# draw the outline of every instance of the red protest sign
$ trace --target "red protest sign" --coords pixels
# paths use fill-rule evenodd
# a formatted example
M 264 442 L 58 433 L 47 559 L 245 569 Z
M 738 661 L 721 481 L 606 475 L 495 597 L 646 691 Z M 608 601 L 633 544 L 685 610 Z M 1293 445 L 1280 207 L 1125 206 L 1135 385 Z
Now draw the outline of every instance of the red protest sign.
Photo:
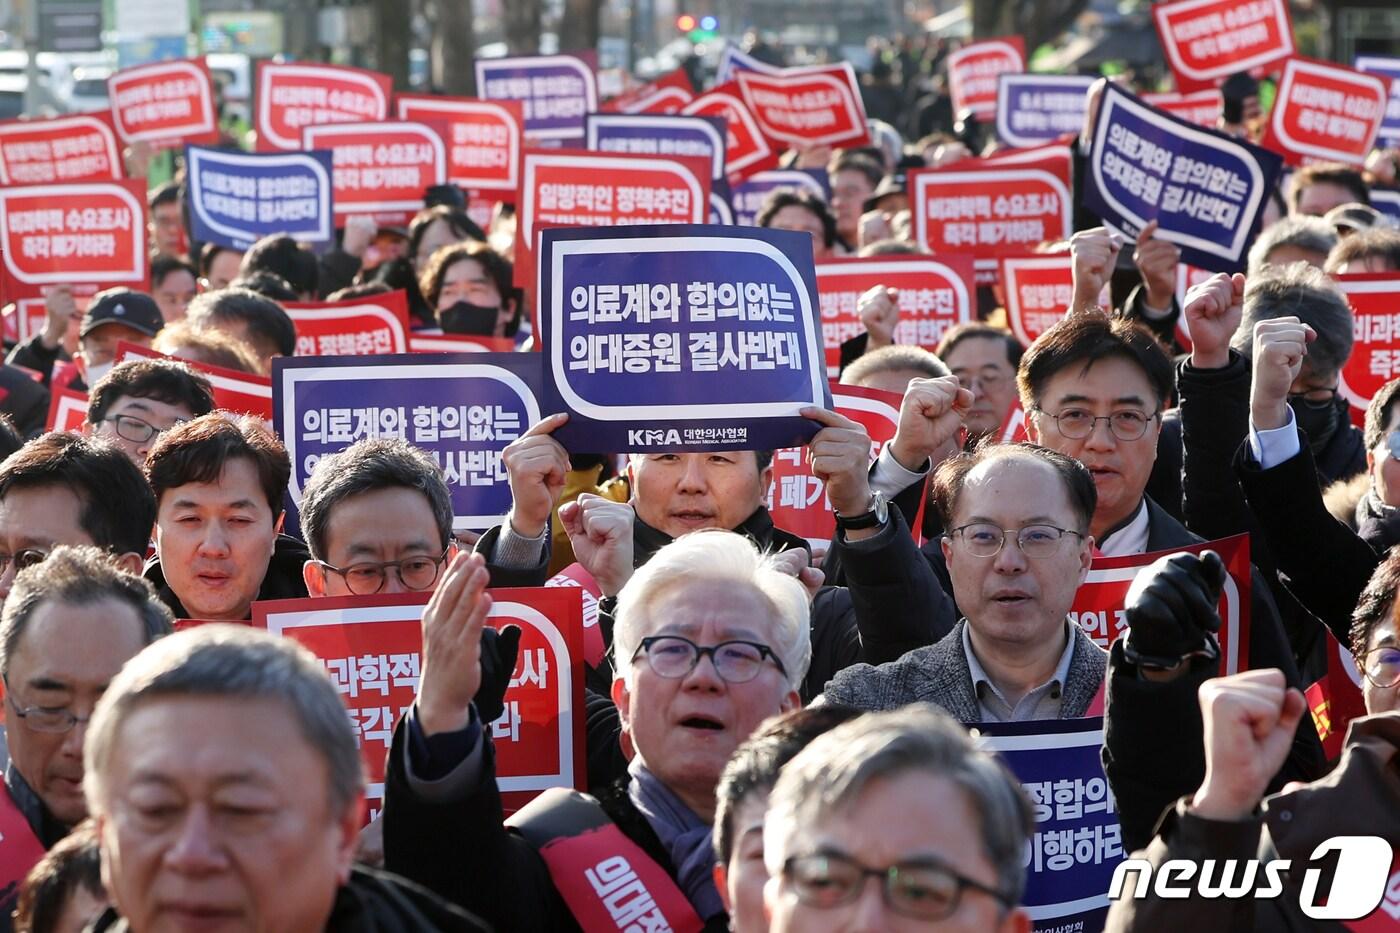
M 680 110 L 681 114 L 718 117 L 725 120 L 727 128 L 726 165 L 727 179 L 731 187 L 759 172 L 776 167 L 779 155 L 765 136 L 757 120 L 744 101 L 737 80 L 716 87 L 697 97 Z
M 422 208 L 425 189 L 446 182 L 447 156 L 443 138 L 435 128 L 421 123 L 401 121 L 307 125 L 303 130 L 302 149 L 324 149 L 332 152 L 334 213 L 338 227 L 351 215 L 371 215 L 380 225 L 405 225 Z
M 505 696 L 505 713 L 485 727 L 495 746 L 497 780 L 507 812 L 517 809 L 539 792 L 553 786 L 579 790 L 586 785 L 583 739 L 582 617 L 578 591 L 565 588 L 492 589 L 493 604 L 487 621 L 494 629 L 516 624 L 522 631 L 517 664 Z M 382 800 L 385 763 L 396 724 L 416 698 L 421 670 L 421 618 L 429 593 L 286 600 L 254 603 L 253 625 L 296 640 L 319 658 L 348 708 L 369 778 L 367 797 Z
M 738 71 L 737 82 L 745 103 L 769 138 L 794 146 L 859 146 L 867 144 L 870 138 L 864 110 L 854 71 L 848 61 L 835 65 L 784 70 L 776 75 L 750 71 Z
M 1385 383 L 1400 375 L 1400 274 L 1354 274 L 1333 276 L 1346 297 L 1353 311 L 1353 345 L 1351 353 L 1341 370 L 1338 389 L 1355 411 L 1364 411 L 1375 394 Z
M 602 112 L 666 114 L 678 113 L 695 98 L 693 84 L 683 68 L 677 68 L 654 81 L 615 97 L 604 103 L 600 108 Z
M 1340 755 L 1348 726 L 1352 719 L 1367 715 L 1362 688 L 1362 676 L 1350 651 L 1328 630 L 1324 628 L 1324 636 L 1326 643 L 1326 674 L 1304 691 L 1309 709 L 1327 758 L 1334 759 Z
M 444 334 L 439 331 L 415 331 L 408 334 L 409 352 L 442 353 L 473 352 L 511 352 L 515 350 L 514 338 L 457 334 Z
M 1073 259 L 1068 253 L 1019 257 L 1007 257 L 1000 260 L 1001 281 L 1009 326 L 1020 342 L 1027 346 L 1066 315 L 1072 300 L 1073 286 Z
M 202 58 L 147 64 L 121 70 L 108 77 L 108 87 L 115 127 L 124 143 L 148 142 L 164 148 L 187 143 L 200 144 L 217 142 L 218 136 L 217 115 L 213 99 L 212 82 L 207 64 Z
M 1187 94 L 1174 92 L 1150 93 L 1141 95 L 1141 99 L 1146 103 L 1186 121 L 1203 127 L 1214 128 L 1222 113 L 1223 99 L 1220 91 L 1214 88 Z
M 296 356 L 379 355 L 408 352 L 408 317 L 406 293 L 401 289 L 393 292 L 336 302 L 286 303 L 284 307 L 295 326 L 297 335 Z
M 247 413 L 262 418 L 271 426 L 272 416 L 272 393 L 271 380 L 267 377 L 245 373 L 193 360 L 176 357 L 123 341 L 118 342 L 115 359 L 120 363 L 133 359 L 177 359 L 206 376 L 210 381 L 216 408 L 237 413 Z
M 302 149 L 302 128 L 323 124 L 380 121 L 388 118 L 392 81 L 388 75 L 356 68 L 319 64 L 297 64 L 260 61 L 257 66 L 256 114 L 257 152 Z
M 773 477 L 767 491 L 767 507 L 776 527 L 805 538 L 816 550 L 824 551 L 835 531 L 835 516 L 821 480 L 812 474 L 811 465 L 806 448 L 796 447 L 776 450 L 773 460 Z M 888 442 L 893 441 L 898 425 L 902 396 L 898 393 L 844 385 L 832 381 L 831 386 L 833 410 L 864 425 L 872 441 L 870 456 L 873 463 Z
M 631 224 L 706 223 L 710 185 L 710 159 L 695 157 L 609 154 L 572 150 L 526 150 L 523 160 L 521 186 L 516 199 L 518 220 L 514 267 L 517 285 L 534 286 L 535 267 L 534 248 L 539 228 L 546 226 L 614 226 Z
M 63 387 L 55 385 L 51 387 L 51 398 L 45 430 L 65 432 L 81 433 L 86 422 L 89 400 L 87 394 Z
M 1290 164 L 1301 165 L 1313 161 L 1336 161 L 1361 166 L 1374 145 L 1386 112 L 1390 82 L 1385 76 L 1295 56 L 1286 61 L 1262 144 L 1282 154 Z
M 1026 69 L 1024 42 L 1021 36 L 1006 36 L 972 43 L 949 55 L 947 62 L 947 74 L 954 115 L 970 110 L 980 118 L 994 114 L 996 108 L 998 76 L 1004 73 L 1023 73 Z
M 41 184 L 120 179 L 123 174 L 121 155 L 111 115 L 107 113 L 93 113 L 34 120 L 12 120 L 0 122 L 0 184 L 13 185 Z
M 896 344 L 919 346 L 933 351 L 949 329 L 973 318 L 974 281 L 970 257 L 943 254 L 935 257 L 909 255 L 827 260 L 816 265 L 823 339 L 829 373 L 839 368 L 841 343 L 865 331 L 857 309 L 860 294 L 877 285 L 898 290 L 899 321 L 894 338 Z
M 1248 534 L 1243 534 L 1209 542 L 1157 552 L 1120 557 L 1095 557 L 1086 580 L 1077 591 L 1069 618 L 1105 650 L 1127 627 L 1126 612 L 1123 608 L 1128 589 L 1139 571 L 1164 555 L 1186 551 L 1198 554 L 1207 549 L 1217 551 L 1226 566 L 1227 576 L 1219 604 L 1221 627 L 1217 635 L 1221 651 L 1220 674 L 1231 674 L 1248 669 L 1248 642 L 1251 584 Z
M 443 138 L 447 146 L 447 178 L 452 183 L 474 191 L 483 190 L 514 193 L 517 187 L 523 135 L 522 104 L 518 101 L 495 101 L 414 94 L 398 94 L 395 98 L 398 119 L 424 122 L 443 126 Z
M 1287 2 L 1283 0 L 1169 0 L 1153 5 L 1152 12 L 1159 37 L 1179 90 L 1190 91 L 1213 86 L 1230 75 L 1255 69 L 1264 69 L 1294 54 L 1293 32 Z
M 6 187 L 0 188 L 0 251 L 3 255 L 7 297 L 42 295 L 42 285 L 86 283 L 105 287 L 127 285 L 144 291 L 147 280 L 145 182 L 132 180 Z

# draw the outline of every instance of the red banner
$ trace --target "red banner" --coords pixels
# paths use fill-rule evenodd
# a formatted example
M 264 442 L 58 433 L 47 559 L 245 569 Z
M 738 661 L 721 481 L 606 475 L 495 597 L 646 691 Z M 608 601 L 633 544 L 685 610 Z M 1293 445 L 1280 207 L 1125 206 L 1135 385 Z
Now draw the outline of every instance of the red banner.
M 892 255 L 876 257 L 827 260 L 816 265 L 823 338 L 829 374 L 839 372 L 841 343 L 865 331 L 857 309 L 860 294 L 877 285 L 898 290 L 899 321 L 893 341 L 898 344 L 920 346 L 932 352 L 950 328 L 973 319 L 975 290 L 971 259 L 965 256 L 945 255 L 936 256 Z
M 319 64 L 297 64 L 260 61 L 257 66 L 256 114 L 257 152 L 302 149 L 302 131 L 305 127 L 325 124 L 382 121 L 388 119 L 392 80 L 388 75 L 356 68 Z
M 7 187 L 0 188 L 0 251 L 3 255 L 7 299 L 42 296 L 42 285 L 86 283 L 107 287 L 126 285 L 141 290 L 146 290 L 147 270 L 144 180 Z
M 594 153 L 575 150 L 526 150 L 523 161 L 521 186 L 517 196 L 517 231 L 514 266 L 516 285 L 535 286 L 535 243 L 538 229 L 545 226 L 614 226 L 632 224 L 705 223 L 709 213 L 710 160 L 706 158 Z
M 691 81 L 683 68 L 677 68 L 652 82 L 608 100 L 600 108 L 602 112 L 668 114 L 678 113 L 695 98 L 694 89 Z
M 1188 94 L 1174 92 L 1150 93 L 1141 95 L 1141 99 L 1146 103 L 1186 121 L 1202 127 L 1215 128 L 1222 113 L 1223 99 L 1220 91 L 1215 89 L 1208 89 Z
M 44 330 L 46 323 L 46 314 L 44 293 L 53 286 L 36 287 L 24 286 L 15 288 L 17 293 L 10 294 L 4 307 L 3 340 L 9 343 L 25 343 Z M 85 312 L 93 296 L 102 288 L 94 283 L 70 285 L 78 316 Z M 76 328 L 79 322 L 74 322 L 71 327 Z
M 441 353 L 474 352 L 511 352 L 516 349 L 513 338 L 459 334 L 444 334 L 436 330 L 431 331 L 413 331 L 408 334 L 408 345 L 410 352 Z
M 523 136 L 522 104 L 518 101 L 495 101 L 414 94 L 400 94 L 395 97 L 398 118 L 444 126 L 443 137 L 447 145 L 447 177 L 452 183 L 474 191 L 484 190 L 514 194 L 517 188 Z
M 1304 694 L 1327 759 L 1335 759 L 1340 755 L 1348 725 L 1352 719 L 1366 715 L 1361 674 L 1350 651 L 1336 639 L 1329 630 L 1325 630 L 1327 671 L 1322 678 L 1307 688 Z
M 296 356 L 315 356 L 383 355 L 408 352 L 408 317 L 406 292 L 397 291 L 337 302 L 288 303 L 283 305 L 297 331 Z
M 1286 61 L 1262 144 L 1282 154 L 1290 164 L 1299 165 L 1317 161 L 1334 161 L 1362 166 L 1375 143 L 1388 105 L 1390 81 L 1383 75 L 1362 72 L 1329 63 L 1296 57 Z
M 1068 618 L 1079 625 L 1097 644 L 1106 649 L 1127 627 L 1126 612 L 1123 607 L 1127 592 L 1138 572 L 1161 557 L 1184 551 L 1198 554 L 1207 549 L 1216 551 L 1222 558 L 1228 573 L 1219 604 L 1221 627 L 1217 635 L 1221 651 L 1220 675 L 1236 673 L 1248 669 L 1248 643 L 1251 585 L 1251 570 L 1248 534 L 1242 534 L 1219 540 L 1157 552 L 1121 557 L 1095 557 L 1087 578 L 1078 591 Z
M 827 145 L 849 147 L 866 145 L 870 139 L 864 109 L 854 71 L 847 61 L 837 65 L 789 69 L 773 75 L 741 70 L 737 75 L 737 82 L 745 103 L 769 138 L 795 147 Z
M 1253 70 L 1264 70 L 1294 54 L 1293 31 L 1286 0 L 1170 0 L 1153 5 L 1152 10 L 1159 37 L 1179 90 L 1190 91 L 1211 87 L 1233 74 Z
M 765 136 L 757 120 L 744 101 L 736 80 L 716 87 L 694 99 L 681 110 L 681 114 L 718 117 L 727 121 L 726 171 L 729 184 L 733 187 L 754 174 L 776 167 L 779 155 Z
M 60 386 L 54 384 L 51 388 L 51 398 L 46 426 L 46 430 L 63 432 L 82 433 L 85 424 L 89 402 L 88 396 L 84 393 Z
M 512 812 L 549 787 L 585 788 L 583 699 L 581 611 L 578 591 L 563 588 L 495 589 L 488 623 L 494 628 L 517 624 L 522 631 L 517 664 L 505 696 L 505 712 L 485 727 L 495 746 L 497 780 L 507 812 Z M 369 780 L 367 797 L 382 799 L 386 758 L 397 722 L 417 696 L 421 666 L 421 618 L 430 593 L 283 600 L 253 604 L 254 626 L 295 639 L 319 658 L 345 702 L 359 742 Z
M 969 44 L 948 56 L 946 68 L 954 116 L 968 109 L 982 119 L 995 113 L 997 96 L 998 76 L 1004 73 L 1023 73 L 1026 69 L 1024 41 L 1021 36 L 1005 36 Z
M 1009 326 L 1019 341 L 1027 347 L 1038 337 L 1065 316 L 1073 298 L 1073 258 L 1067 253 L 1003 258 L 1000 262 L 1001 281 Z
M 371 215 L 380 225 L 406 225 L 423 206 L 427 187 L 445 183 L 447 176 L 446 147 L 438 129 L 422 123 L 391 121 L 390 122 L 323 124 L 303 128 L 303 150 L 326 149 L 333 154 L 333 207 L 338 227 L 351 215 Z
M 198 144 L 213 143 L 218 140 L 217 118 L 209 69 L 203 58 L 146 64 L 118 71 L 108 78 L 109 97 L 116 130 L 124 142 L 149 142 L 161 147 L 172 147 L 187 143 Z
M 775 526 L 806 539 L 813 548 L 815 558 L 818 552 L 824 553 L 835 531 L 835 516 L 821 480 L 813 475 L 806 448 L 797 447 L 776 450 L 773 461 L 773 479 L 767 491 L 767 506 Z M 843 385 L 833 381 L 831 385 L 833 405 L 836 412 L 862 424 L 868 431 L 872 441 L 870 455 L 872 464 L 887 443 L 893 440 L 898 426 L 902 396 L 897 393 Z
M 1364 412 L 1372 397 L 1386 382 L 1400 376 L 1400 273 L 1354 274 L 1334 277 L 1353 310 L 1353 345 L 1351 353 L 1341 370 L 1338 390 L 1355 411 Z
M 34 120 L 12 120 L 0 122 L 0 184 L 18 185 L 117 180 L 124 176 L 121 153 L 111 115 L 100 112 Z
M 237 413 L 247 413 L 260 417 L 272 427 L 272 388 L 270 378 L 241 372 L 197 361 L 170 356 L 147 348 L 121 341 L 117 345 L 116 362 L 125 362 L 132 359 L 177 359 L 206 376 L 211 384 L 216 408 Z

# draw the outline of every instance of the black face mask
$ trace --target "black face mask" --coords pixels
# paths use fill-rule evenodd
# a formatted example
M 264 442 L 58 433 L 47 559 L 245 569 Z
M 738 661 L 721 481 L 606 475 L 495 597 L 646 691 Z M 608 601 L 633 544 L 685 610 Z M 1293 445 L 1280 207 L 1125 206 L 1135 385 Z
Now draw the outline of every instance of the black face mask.
M 491 336 L 495 334 L 498 320 L 500 316 L 500 308 L 478 306 L 465 301 L 459 301 L 437 313 L 438 322 L 444 333 L 451 334 L 464 334 L 480 336 Z
M 1290 399 L 1289 403 L 1292 409 L 1298 425 L 1307 435 L 1310 448 L 1315 455 L 1325 448 L 1335 434 L 1339 425 L 1340 416 L 1338 405 L 1333 401 L 1321 408 L 1313 407 L 1299 399 Z

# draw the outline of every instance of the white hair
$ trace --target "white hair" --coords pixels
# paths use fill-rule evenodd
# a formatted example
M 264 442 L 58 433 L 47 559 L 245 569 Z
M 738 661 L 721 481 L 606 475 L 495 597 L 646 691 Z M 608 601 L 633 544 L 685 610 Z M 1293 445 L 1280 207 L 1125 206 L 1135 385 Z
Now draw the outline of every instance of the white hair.
M 770 646 L 781 662 L 790 685 L 796 688 L 805 677 L 811 658 L 809 606 L 806 590 L 796 578 L 778 568 L 777 554 L 761 553 L 748 538 L 733 532 L 711 529 L 690 533 L 661 548 L 647 563 L 637 570 L 619 594 L 613 634 L 616 676 L 632 685 L 632 659 L 651 626 L 651 608 L 663 594 L 677 587 L 699 582 L 720 582 L 732 586 L 749 585 L 772 609 L 766 620 L 772 633 Z

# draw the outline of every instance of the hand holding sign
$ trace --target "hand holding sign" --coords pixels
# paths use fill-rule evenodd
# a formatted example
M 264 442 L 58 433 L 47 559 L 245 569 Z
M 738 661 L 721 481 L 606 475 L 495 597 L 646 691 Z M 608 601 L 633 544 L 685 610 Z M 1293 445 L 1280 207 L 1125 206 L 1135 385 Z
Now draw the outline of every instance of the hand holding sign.
M 1191 811 L 1202 818 L 1226 821 L 1244 820 L 1251 814 L 1266 791 L 1269 783 L 1288 755 L 1300 719 L 1307 707 L 1301 692 L 1288 687 L 1283 673 L 1275 668 L 1244 672 L 1208 681 L 1201 687 L 1199 696 L 1204 725 L 1207 775 L 1190 804 Z
M 946 444 L 955 439 L 974 400 L 971 390 L 961 387 L 956 376 L 914 379 L 908 384 L 900 408 L 899 423 L 895 437 L 891 442 L 891 454 L 900 465 L 911 471 L 921 471 L 927 461 L 934 458 Z
M 1154 237 L 1158 227 L 1157 221 L 1153 220 L 1146 225 L 1138 236 L 1133 259 L 1143 279 L 1148 306 L 1159 311 L 1170 308 L 1174 295 L 1177 269 L 1181 256 L 1180 249 L 1171 243 Z
M 1219 631 L 1221 622 L 1217 608 L 1227 572 L 1219 554 L 1206 550 L 1200 554 L 1178 553 L 1161 558 L 1137 574 L 1125 598 L 1128 627 L 1125 653 L 1132 662 L 1170 669 L 1148 679 L 1174 680 L 1185 668 L 1176 666 L 1193 653 L 1216 645 L 1211 634 Z
M 867 429 L 857 422 L 838 413 L 815 407 L 804 407 L 800 414 L 823 426 L 808 445 L 813 475 L 824 483 L 829 501 L 838 516 L 853 516 L 866 513 L 870 509 L 871 493 L 868 480 L 871 441 Z M 847 532 L 848 539 L 853 540 L 874 535 L 878 528 Z
M 455 556 L 422 616 L 423 641 L 421 675 L 417 704 L 419 722 L 427 736 L 463 730 L 469 722 L 469 709 L 483 681 L 482 658 L 482 630 L 493 600 L 485 591 L 490 578 L 481 555 L 460 553 Z
M 1230 275 L 1219 272 L 1207 280 L 1192 287 L 1187 291 L 1182 312 L 1192 340 L 1191 365 L 1197 369 L 1220 369 L 1228 364 L 1230 343 L 1241 322 L 1243 297 L 1246 284 L 1245 275 L 1237 273 Z
M 502 459 L 508 474 L 513 505 L 508 520 L 514 532 L 525 537 L 536 538 L 543 533 L 562 492 L 570 465 L 567 451 L 550 434 L 568 420 L 566 412 L 547 416 L 532 427 L 523 435 L 504 449 Z
M 45 320 L 45 328 L 41 336 L 41 342 L 47 349 L 54 349 L 62 344 L 67 333 L 72 319 L 78 312 L 72 289 L 70 285 L 57 285 L 50 288 L 44 298 Z
M 1071 253 L 1073 258 L 1073 296 L 1070 308 L 1071 312 L 1098 307 L 1100 294 L 1112 275 L 1122 243 L 1121 238 L 1104 227 L 1097 227 L 1075 233 L 1070 240 Z
M 615 502 L 597 495 L 582 493 L 577 500 L 560 506 L 559 514 L 564 530 L 568 534 L 576 559 L 595 579 L 603 596 L 617 596 L 634 571 L 633 548 L 633 526 L 635 515 L 630 504 Z
M 1256 430 L 1269 430 L 1283 427 L 1289 421 L 1288 396 L 1294 381 L 1298 378 L 1308 343 L 1316 339 L 1315 331 L 1295 317 L 1283 317 L 1258 323 L 1255 327 L 1253 357 L 1253 374 L 1251 386 L 1251 422 Z
M 858 304 L 858 315 L 868 334 L 867 352 L 892 345 L 895 330 L 899 322 L 898 290 L 876 285 L 861 295 Z
M 360 214 L 356 214 L 347 218 L 342 241 L 342 250 L 349 255 L 358 258 L 363 257 L 366 251 L 376 238 L 378 225 L 372 216 Z

